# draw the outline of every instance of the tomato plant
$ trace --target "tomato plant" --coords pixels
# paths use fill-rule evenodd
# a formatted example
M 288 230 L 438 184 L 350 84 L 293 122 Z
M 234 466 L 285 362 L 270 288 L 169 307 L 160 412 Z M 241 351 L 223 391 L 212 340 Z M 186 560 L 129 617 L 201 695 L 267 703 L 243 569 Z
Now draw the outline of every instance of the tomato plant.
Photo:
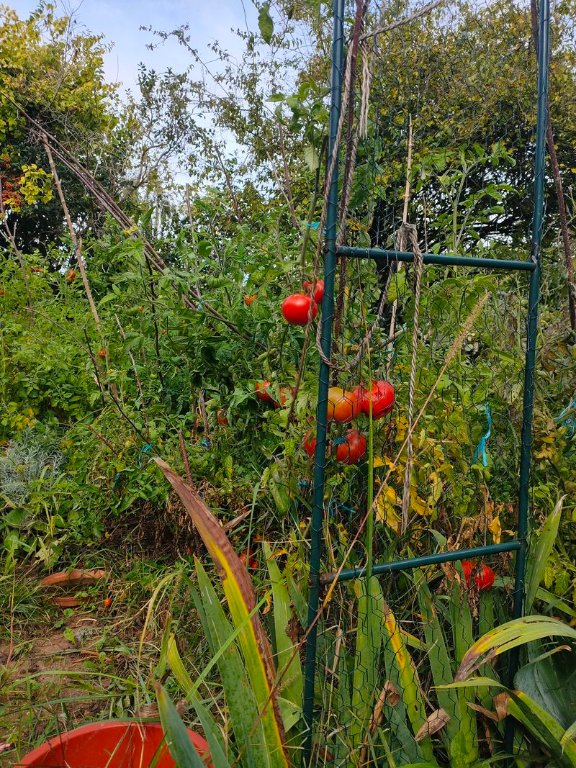
M 311 296 L 302 294 L 292 294 L 286 298 L 282 304 L 282 313 L 286 321 L 292 325 L 304 326 L 317 315 L 318 309 Z
M 395 399 L 395 394 L 393 386 L 389 382 L 382 380 L 372 382 L 370 388 L 364 391 L 361 398 L 361 410 L 369 416 L 371 411 L 373 419 L 381 418 L 392 410 Z M 354 390 L 358 397 L 361 388 Z
M 462 567 L 466 583 L 469 588 L 471 585 L 471 577 L 473 576 L 475 585 L 480 591 L 488 589 L 493 586 L 495 579 L 495 574 L 492 568 L 485 564 L 477 566 L 470 560 L 462 561 Z
M 357 430 L 353 429 L 347 432 L 345 437 L 334 443 L 337 444 L 336 453 L 336 460 L 348 465 L 357 463 L 363 459 L 366 453 L 367 443 L 366 437 Z
M 309 281 L 303 281 L 303 288 L 308 292 L 313 291 L 312 295 L 314 300 L 319 305 L 322 301 L 324 293 L 324 281 L 321 279 L 316 281 L 313 289 L 313 284 Z
M 356 391 L 352 392 L 339 387 L 331 387 L 328 392 L 328 404 L 327 415 L 328 421 L 334 421 L 340 423 L 346 423 L 352 421 L 360 412 L 361 403 L 357 395 Z

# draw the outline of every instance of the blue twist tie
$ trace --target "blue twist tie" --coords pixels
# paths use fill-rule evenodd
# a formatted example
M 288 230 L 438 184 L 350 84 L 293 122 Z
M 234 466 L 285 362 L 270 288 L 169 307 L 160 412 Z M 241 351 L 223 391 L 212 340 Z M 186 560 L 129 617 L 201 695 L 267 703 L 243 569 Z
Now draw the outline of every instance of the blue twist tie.
M 306 226 L 311 230 L 315 230 L 319 229 L 320 223 L 321 222 L 311 222 Z
M 329 505 L 329 515 L 331 519 L 333 519 L 336 511 L 341 510 L 347 513 L 349 517 L 353 515 L 357 516 L 356 511 L 345 504 L 338 501 L 332 500 Z
M 144 454 L 150 452 L 153 448 L 152 444 L 146 443 L 140 450 L 138 455 L 137 464 L 138 467 L 141 467 Z
M 485 406 L 485 411 L 487 423 L 487 431 L 481 438 L 472 458 L 472 464 L 477 463 L 481 456 L 483 466 L 486 467 L 488 464 L 487 453 L 486 449 L 488 441 L 491 435 L 492 422 L 492 418 L 490 405 L 487 402 Z
M 569 404 L 554 420 L 554 421 L 567 428 L 571 438 L 576 432 L 576 395 Z

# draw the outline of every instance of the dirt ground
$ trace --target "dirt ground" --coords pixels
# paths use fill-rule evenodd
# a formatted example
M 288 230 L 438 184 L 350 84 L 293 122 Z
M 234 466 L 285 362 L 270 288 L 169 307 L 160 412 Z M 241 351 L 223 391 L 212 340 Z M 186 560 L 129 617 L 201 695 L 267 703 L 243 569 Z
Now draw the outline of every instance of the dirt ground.
M 81 594 L 82 606 L 64 608 L 53 606 L 53 596 L 37 590 L 31 607 L 32 613 L 25 622 L 12 621 L 14 614 L 1 608 L 2 618 L 0 649 L 0 745 L 10 744 L 12 749 L 0 751 L 0 768 L 12 767 L 25 755 L 48 738 L 95 720 L 155 715 L 151 682 L 156 673 L 162 634 L 168 621 L 173 627 L 174 619 L 168 607 L 175 594 L 172 586 L 154 597 L 153 610 L 149 611 L 150 599 L 159 580 L 158 573 L 138 572 L 132 580 L 111 579 L 91 590 L 68 590 L 68 594 Z
M 99 717 L 106 704 L 102 697 L 109 687 L 108 680 L 101 678 L 86 684 L 86 674 L 94 669 L 94 662 L 100 660 L 100 653 L 94 646 L 104 633 L 104 628 L 98 619 L 90 616 L 74 615 L 63 628 L 53 629 L 43 628 L 39 636 L 0 645 L 0 666 L 2 678 L 0 705 L 0 740 L 16 747 L 0 753 L 0 767 L 9 766 L 44 739 Z

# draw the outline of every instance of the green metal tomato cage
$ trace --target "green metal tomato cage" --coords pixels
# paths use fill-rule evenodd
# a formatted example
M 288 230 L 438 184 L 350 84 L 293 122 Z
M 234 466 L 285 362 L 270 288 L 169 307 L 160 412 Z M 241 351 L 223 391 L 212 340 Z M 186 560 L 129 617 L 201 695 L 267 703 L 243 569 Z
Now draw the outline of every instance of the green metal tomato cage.
M 538 27 L 537 117 L 530 258 L 525 261 L 466 257 L 449 254 L 423 253 L 423 264 L 467 267 L 494 270 L 530 272 L 524 378 L 522 425 L 519 479 L 519 510 L 516 538 L 503 543 L 443 552 L 392 562 L 377 563 L 369 567 L 346 569 L 334 574 L 321 575 L 327 433 L 327 411 L 330 368 L 323 360 L 320 365 L 317 413 L 317 441 L 314 459 L 314 493 L 311 525 L 309 593 L 303 710 L 306 733 L 302 762 L 307 767 L 311 762 L 314 724 L 314 699 L 317 647 L 317 620 L 321 586 L 333 580 L 343 581 L 436 564 L 492 555 L 504 552 L 516 552 L 512 616 L 516 618 L 522 617 L 524 608 L 527 541 L 529 530 L 529 489 L 531 464 L 535 366 L 541 267 L 541 248 L 544 212 L 544 189 L 549 59 L 550 0 L 540 0 Z M 325 290 L 322 304 L 321 327 L 321 345 L 326 358 L 330 357 L 333 315 L 335 271 L 338 258 L 371 259 L 381 262 L 403 261 L 414 262 L 413 253 L 393 250 L 336 246 L 339 202 L 338 164 L 335 162 L 327 203 L 325 264 L 324 273 Z M 344 0 L 334 0 L 329 148 L 328 158 L 335 154 L 342 96 L 344 49 Z M 518 664 L 518 652 L 510 652 L 509 680 L 513 680 Z M 505 749 L 510 754 L 513 744 L 513 732 L 510 724 L 505 737 Z

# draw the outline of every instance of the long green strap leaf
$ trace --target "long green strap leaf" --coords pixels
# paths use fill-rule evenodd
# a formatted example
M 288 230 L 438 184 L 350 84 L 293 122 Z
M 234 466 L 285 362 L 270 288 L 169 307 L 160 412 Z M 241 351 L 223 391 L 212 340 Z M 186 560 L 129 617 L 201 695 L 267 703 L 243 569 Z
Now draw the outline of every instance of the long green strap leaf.
M 170 753 L 176 764 L 177 768 L 205 768 L 204 764 L 190 740 L 187 730 L 174 705 L 165 690 L 160 684 L 156 684 L 156 692 L 161 723 Z
M 536 615 L 513 620 L 502 625 L 487 633 L 472 645 L 464 656 L 455 677 L 456 681 L 464 680 L 479 668 L 487 661 L 511 649 L 527 643 L 547 637 L 560 636 L 568 637 L 576 640 L 576 629 L 557 620 Z
M 561 496 L 552 513 L 548 515 L 534 545 L 530 547 L 530 551 L 527 561 L 525 612 L 530 614 L 540 584 L 543 580 L 546 567 L 557 538 L 564 500 L 565 496 Z
M 536 702 L 521 691 L 513 691 L 508 702 L 508 712 L 522 723 L 530 732 L 547 745 L 554 757 L 557 765 L 567 768 L 576 768 L 576 744 L 571 741 L 563 743 L 562 740 L 565 732 L 556 719 L 539 706 Z
M 350 728 L 351 746 L 355 755 L 366 737 L 378 692 L 379 664 L 380 651 L 383 639 L 384 603 L 380 586 L 377 577 L 370 577 L 356 581 L 355 586 L 358 593 L 357 623 L 352 698 L 352 712 L 353 720 Z
M 242 658 L 235 641 L 237 631 L 232 626 L 226 616 L 215 590 L 200 561 L 196 561 L 196 570 L 207 634 L 212 649 L 218 661 L 218 668 L 226 697 L 226 702 L 229 709 L 232 728 L 237 743 L 243 746 L 246 765 L 259 767 L 267 764 L 265 737 L 259 720 L 257 703 L 250 685 Z
M 299 654 L 294 652 L 294 644 L 288 633 L 288 629 L 293 617 L 290 597 L 284 580 L 268 544 L 263 542 L 263 550 L 271 579 L 273 604 L 273 615 L 276 645 L 277 661 L 276 665 L 281 682 L 278 690 L 282 698 L 287 700 L 297 707 L 302 707 L 303 681 L 301 663 Z
M 388 641 L 386 650 L 398 675 L 399 688 L 413 734 L 417 733 L 426 721 L 426 712 L 419 680 L 414 662 L 407 649 L 395 616 L 385 603 L 384 608 L 384 627 L 388 635 Z M 427 736 L 418 746 L 425 760 L 434 763 L 432 740 Z
M 234 625 L 241 628 L 238 639 L 259 713 L 259 719 L 254 725 L 255 729 L 261 721 L 266 740 L 266 753 L 271 768 L 288 768 L 288 757 L 286 747 L 285 731 L 278 703 L 278 697 L 274 687 L 276 674 L 269 643 L 258 615 L 254 612 L 256 601 L 250 577 L 219 524 L 201 498 L 161 459 L 156 458 L 155 461 L 176 492 L 194 523 L 216 566 L 221 579 L 228 606 Z
M 445 726 L 453 768 L 471 765 L 478 758 L 475 717 L 467 705 L 464 694 L 458 691 L 442 689 L 438 688 L 437 693 L 439 706 L 446 711 L 450 718 Z M 435 686 L 441 686 L 452 681 L 453 675 L 445 638 L 428 586 L 419 572 L 416 578 L 424 631 L 428 647 L 428 657 Z

